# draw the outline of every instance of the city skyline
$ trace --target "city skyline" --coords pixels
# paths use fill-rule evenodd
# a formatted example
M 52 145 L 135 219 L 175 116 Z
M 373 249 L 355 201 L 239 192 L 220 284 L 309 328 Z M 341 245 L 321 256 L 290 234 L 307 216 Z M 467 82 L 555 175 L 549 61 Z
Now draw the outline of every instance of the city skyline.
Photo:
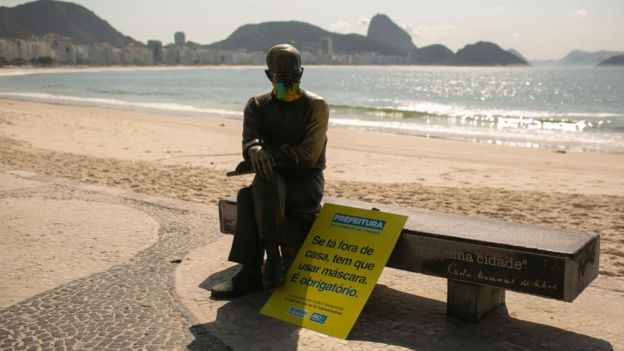
M 149 40 L 159 40 L 166 44 L 174 42 L 173 33 L 180 31 L 186 33 L 186 40 L 208 44 L 224 39 L 243 24 L 293 20 L 306 22 L 334 32 L 366 34 L 369 19 L 377 13 L 385 13 L 410 34 L 415 45 L 419 47 L 434 44 L 442 44 L 455 51 L 464 46 L 481 40 L 494 42 L 506 49 L 513 48 L 532 60 L 559 59 L 574 49 L 590 51 L 607 50 L 624 51 L 624 38 L 614 34 L 624 32 L 624 2 L 612 0 L 596 2 L 581 0 L 573 1 L 555 0 L 544 3 L 532 0 L 519 3 L 492 0 L 468 3 L 450 0 L 433 3 L 394 1 L 379 2 L 350 0 L 333 3 L 327 1 L 305 2 L 286 8 L 278 5 L 284 3 L 271 0 L 257 2 L 242 0 L 230 0 L 227 7 L 214 5 L 212 1 L 183 0 L 175 3 L 158 0 L 151 1 L 147 7 L 136 1 L 109 0 L 105 2 L 93 0 L 71 0 L 94 12 L 124 34 L 145 43 Z M 0 0 L 0 6 L 12 7 L 30 1 L 16 0 Z M 318 11 L 325 7 L 333 11 Z

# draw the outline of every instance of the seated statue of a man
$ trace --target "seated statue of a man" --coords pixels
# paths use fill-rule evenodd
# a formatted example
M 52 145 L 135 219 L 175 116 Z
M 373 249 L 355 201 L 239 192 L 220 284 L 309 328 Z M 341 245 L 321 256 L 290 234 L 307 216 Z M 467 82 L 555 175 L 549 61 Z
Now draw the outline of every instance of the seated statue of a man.
M 301 218 L 319 213 L 324 187 L 325 156 L 329 111 L 327 103 L 320 97 L 301 88 L 300 82 L 303 72 L 300 53 L 293 45 L 279 44 L 270 49 L 265 59 L 268 68 L 265 72 L 273 87 L 271 92 L 251 98 L 245 106 L 242 139 L 243 158 L 251 163 L 255 175 L 251 185 L 240 190 L 237 197 L 237 225 L 228 260 L 242 264 L 241 270 L 229 280 L 211 288 L 211 296 L 216 299 L 230 298 L 282 285 L 284 281 L 283 255 L 291 257 L 301 245 L 307 233 L 297 230 L 284 232 L 283 227 L 285 217 Z

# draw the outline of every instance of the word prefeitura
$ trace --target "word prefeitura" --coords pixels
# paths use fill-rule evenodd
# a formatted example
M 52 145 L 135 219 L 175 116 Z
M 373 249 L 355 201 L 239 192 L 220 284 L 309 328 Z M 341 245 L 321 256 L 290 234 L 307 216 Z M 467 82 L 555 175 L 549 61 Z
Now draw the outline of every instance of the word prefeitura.
M 367 232 L 377 233 L 383 229 L 385 225 L 386 221 L 369 218 L 360 217 L 336 213 L 332 220 L 332 225 L 339 225 L 360 227 L 366 229 Z

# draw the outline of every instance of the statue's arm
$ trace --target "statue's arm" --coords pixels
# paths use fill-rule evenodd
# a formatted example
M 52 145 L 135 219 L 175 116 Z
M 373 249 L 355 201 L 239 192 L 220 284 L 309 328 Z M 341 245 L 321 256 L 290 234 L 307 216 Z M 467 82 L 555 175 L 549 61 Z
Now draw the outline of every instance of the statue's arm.
M 251 97 L 247 103 L 244 110 L 244 115 L 242 139 L 242 154 L 244 159 L 249 161 L 249 156 L 248 149 L 255 145 L 262 145 L 262 137 L 260 133 L 258 122 L 258 102 L 256 97 Z

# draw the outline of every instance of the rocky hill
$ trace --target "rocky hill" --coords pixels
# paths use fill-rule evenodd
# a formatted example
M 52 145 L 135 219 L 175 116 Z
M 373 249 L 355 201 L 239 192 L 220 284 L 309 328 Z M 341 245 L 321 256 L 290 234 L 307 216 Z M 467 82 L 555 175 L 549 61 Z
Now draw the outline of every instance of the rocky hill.
M 48 0 L 41 0 L 9 8 L 0 6 L 0 38 L 17 39 L 24 39 L 34 35 L 38 36 L 53 33 L 68 37 L 76 44 L 88 44 L 96 42 L 105 42 L 116 47 L 124 47 L 132 43 L 137 43 L 134 39 L 119 32 L 108 23 L 89 10 L 79 5 L 73 3 Z
M 455 61 L 455 54 L 451 50 L 444 46 L 439 44 L 434 44 L 436 45 L 432 45 L 420 48 L 412 52 L 411 57 L 411 64 L 428 65 L 453 65 Z
M 519 65 L 527 65 L 527 61 L 521 58 L 516 55 L 504 50 L 494 43 L 486 42 L 476 42 L 478 43 L 467 45 L 455 54 L 455 65 L 482 66 L 496 66 Z
M 624 54 L 620 52 L 610 51 L 605 51 L 589 52 L 578 50 L 574 50 L 567 55 L 563 58 L 559 60 L 558 64 L 564 65 L 577 66 L 594 66 L 607 59 L 614 56 Z
M 455 53 L 442 45 L 432 45 L 418 49 L 409 34 L 385 15 L 377 14 L 370 21 L 367 35 L 334 33 L 304 22 L 292 21 L 268 22 L 257 24 L 247 24 L 240 27 L 224 40 L 205 46 L 214 49 L 253 52 L 264 52 L 277 43 L 285 42 L 294 44 L 301 50 L 315 55 L 320 52 L 322 38 L 330 38 L 333 54 L 342 55 L 341 63 L 351 63 L 350 55 L 360 55 L 352 62 L 380 63 L 434 65 L 524 65 L 526 61 L 513 54 L 503 50 L 495 44 L 482 42 L 467 46 Z M 105 21 L 89 10 L 77 4 L 51 0 L 40 0 L 9 8 L 0 6 L 0 38 L 13 39 L 21 39 L 53 33 L 68 37 L 76 44 L 89 44 L 99 42 L 105 42 L 119 48 L 139 43 L 130 37 L 122 34 Z
M 600 62 L 597 66 L 624 66 L 624 55 L 616 55 Z
M 391 20 L 388 16 L 381 14 L 377 14 L 370 21 L 367 33 L 367 37 L 373 40 L 398 49 L 405 55 L 416 49 L 411 37 L 408 33 Z
M 244 50 L 248 52 L 266 51 L 275 44 L 284 42 L 291 43 L 303 51 L 314 53 L 319 52 L 321 38 L 331 38 L 333 50 L 336 54 L 366 54 L 373 53 L 377 54 L 403 57 L 407 63 L 422 65 L 475 65 L 484 66 L 527 65 L 527 61 L 515 54 L 505 51 L 495 44 L 486 42 L 480 42 L 467 46 L 455 53 L 446 47 L 438 44 L 420 48 L 413 44 L 410 35 L 384 15 L 376 15 L 370 22 L 367 36 L 355 34 L 342 34 L 330 32 L 316 26 L 307 23 L 294 21 L 282 22 L 268 22 L 257 24 L 248 24 L 240 27 L 224 40 L 208 45 L 209 48 L 231 50 Z
M 528 61 L 520 52 L 512 48 L 511 48 L 506 51 L 522 59 L 523 60 Z
M 295 21 L 269 22 L 243 25 L 236 30 L 226 39 L 209 45 L 209 47 L 218 49 L 235 50 L 243 49 L 249 52 L 258 51 L 266 51 L 274 45 L 280 43 L 291 43 L 296 46 L 302 51 L 307 51 L 315 53 L 319 51 L 321 38 L 327 37 L 332 39 L 332 45 L 334 52 L 341 54 L 355 54 L 373 52 L 385 55 L 401 55 L 400 50 L 357 34 L 340 34 L 327 31 L 321 28 L 307 23 Z

